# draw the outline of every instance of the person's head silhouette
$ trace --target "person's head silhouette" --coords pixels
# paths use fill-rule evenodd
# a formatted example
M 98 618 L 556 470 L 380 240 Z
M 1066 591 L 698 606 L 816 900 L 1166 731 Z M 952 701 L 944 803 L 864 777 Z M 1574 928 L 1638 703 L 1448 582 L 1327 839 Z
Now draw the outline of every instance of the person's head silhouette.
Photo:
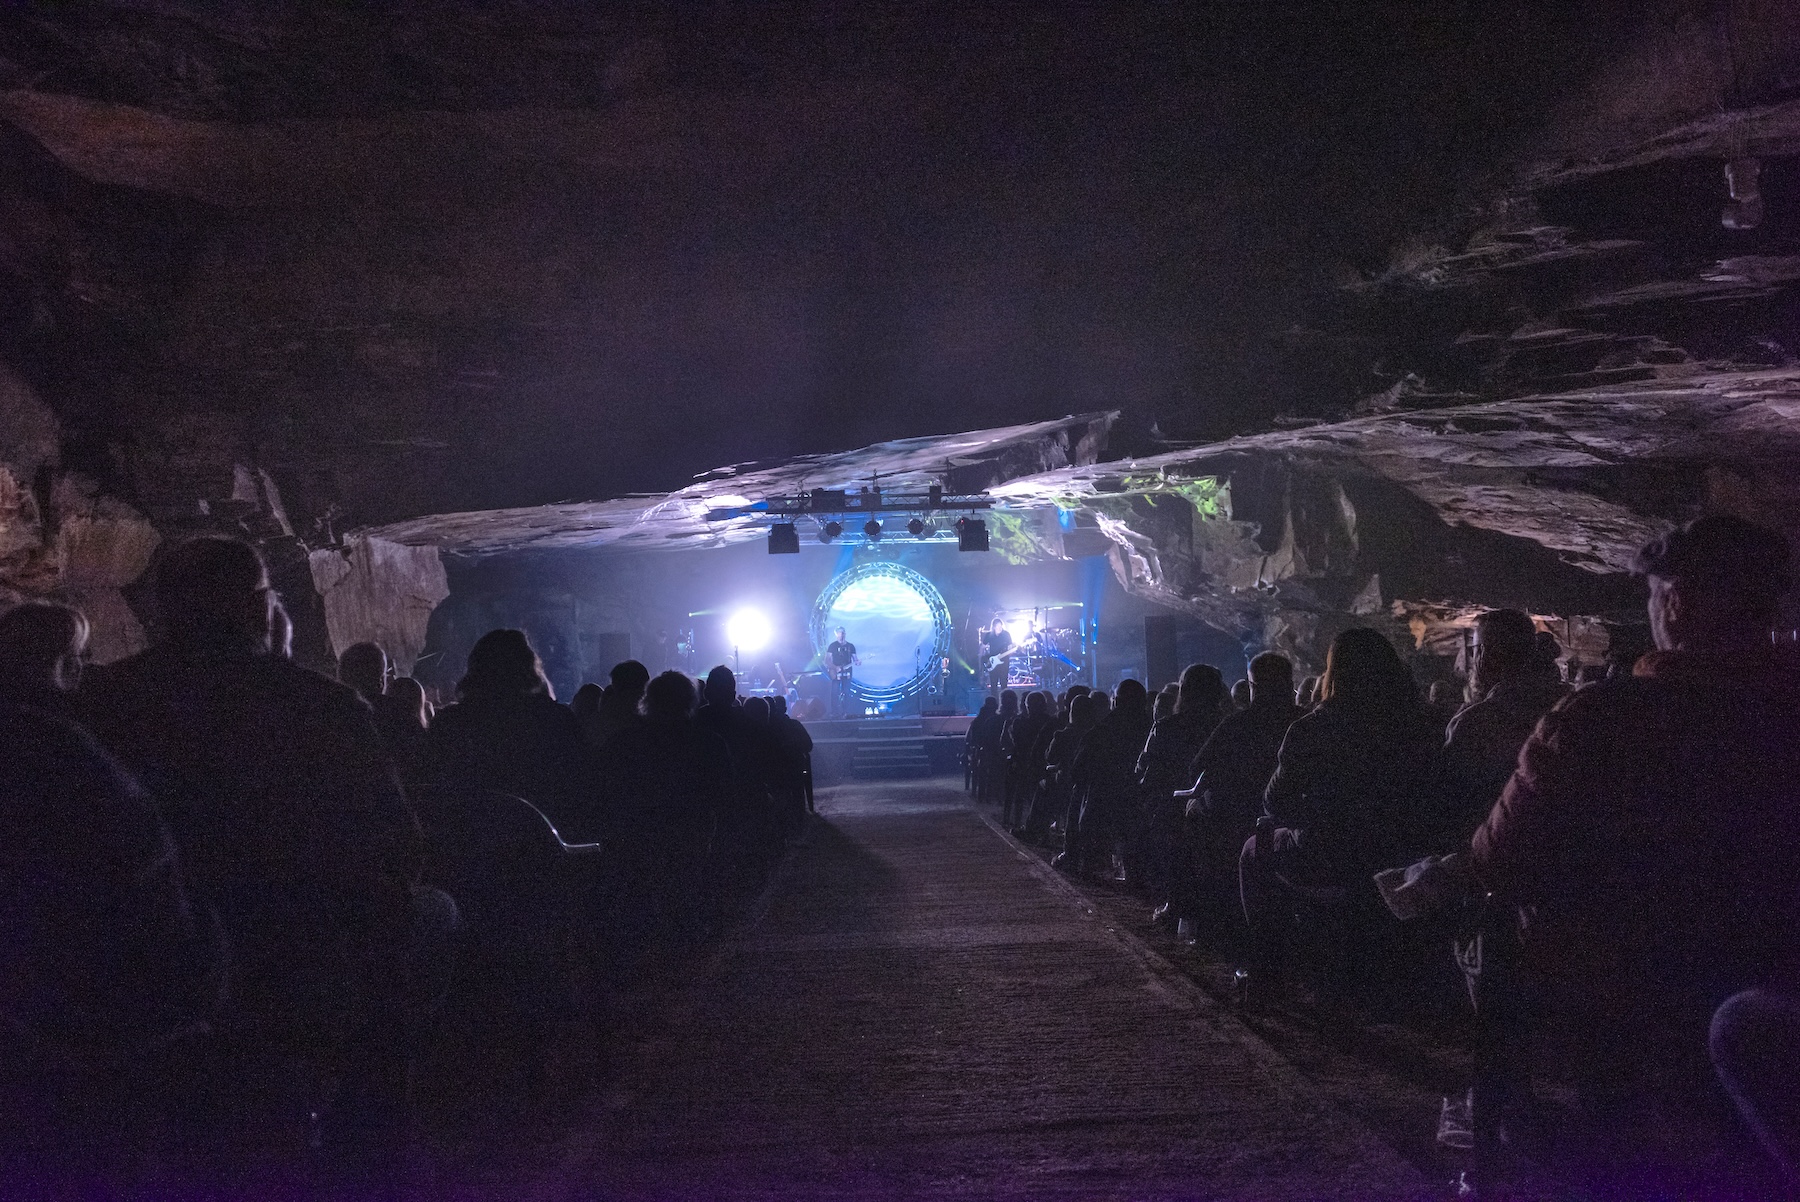
M 693 681 L 683 673 L 676 671 L 665 671 L 652 680 L 646 688 L 642 703 L 643 714 L 653 722 L 682 722 L 689 718 L 694 710 L 697 696 Z
M 273 614 L 277 599 L 258 551 L 238 540 L 210 536 L 192 539 L 169 550 L 157 571 L 156 594 L 161 620 L 170 642 L 180 647 L 237 653 L 264 654 L 270 651 Z
M 1734 516 L 1710 514 L 1649 543 L 1637 556 L 1633 570 L 1648 578 L 1650 588 L 1649 617 L 1656 648 L 1667 651 L 1753 651 L 1767 648 L 1770 629 L 1782 595 L 1791 585 L 1789 548 L 1782 535 Z
M 541 665 L 524 632 L 516 629 L 499 629 L 488 632 L 479 639 L 469 653 L 467 672 L 457 685 L 458 697 L 464 700 L 492 700 L 530 696 L 555 697 Z
M 391 669 L 387 655 L 379 644 L 372 642 L 359 642 L 347 648 L 339 658 L 338 675 L 340 681 L 356 690 L 364 699 L 372 704 L 386 692 Z
M 19 696 L 53 694 L 72 690 L 80 680 L 83 655 L 90 635 L 89 622 L 78 609 L 50 602 L 29 602 L 18 605 L 0 615 L 0 694 Z
M 728 708 L 735 705 L 737 692 L 735 674 L 726 666 L 720 665 L 713 668 L 707 676 L 704 691 L 704 698 L 707 705 L 722 708 Z

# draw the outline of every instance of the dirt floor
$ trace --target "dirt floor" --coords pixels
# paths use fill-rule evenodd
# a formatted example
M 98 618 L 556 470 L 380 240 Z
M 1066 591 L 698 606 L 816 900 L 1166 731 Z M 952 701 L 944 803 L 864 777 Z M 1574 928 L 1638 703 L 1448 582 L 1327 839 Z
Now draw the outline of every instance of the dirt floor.
M 629 1064 L 603 1118 L 580 1128 L 523 1196 L 581 1198 L 1399 1198 L 1433 1196 L 1439 1186 L 1191 981 L 1095 909 L 1035 857 L 1001 836 L 953 785 L 928 782 L 837 787 L 820 800 L 821 818 L 786 862 L 750 921 L 706 961 L 633 1011 Z

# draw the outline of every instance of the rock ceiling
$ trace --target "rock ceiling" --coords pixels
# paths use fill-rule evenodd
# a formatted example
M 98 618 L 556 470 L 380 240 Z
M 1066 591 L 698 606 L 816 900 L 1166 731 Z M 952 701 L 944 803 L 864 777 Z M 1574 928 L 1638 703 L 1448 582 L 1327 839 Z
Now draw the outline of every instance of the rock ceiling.
M 936 483 L 959 495 L 988 491 L 1009 481 L 1096 463 L 1116 413 L 1103 413 L 983 431 L 891 441 L 848 452 L 801 457 L 772 464 L 749 464 L 720 469 L 673 493 L 602 501 L 434 515 L 364 530 L 366 536 L 402 544 L 435 546 L 454 554 L 487 555 L 514 551 L 595 550 L 700 550 L 763 536 L 767 519 L 719 515 L 778 496 L 791 496 L 814 488 L 855 490 L 869 486 L 921 492 Z
M 942 472 L 1026 515 L 1062 508 L 1074 532 L 1032 527 L 1021 554 L 1109 554 L 1127 586 L 1247 636 L 1297 647 L 1339 622 L 1388 614 L 1425 640 L 1476 605 L 1517 604 L 1560 618 L 1627 616 L 1636 601 L 1620 569 L 1641 540 L 1709 506 L 1793 526 L 1800 446 L 1800 8 L 1671 3 L 1655 23 L 1622 0 L 1578 29 L 1543 5 L 1544 34 L 1421 23 L 1416 5 L 1371 4 L 1362 32 L 1327 24 L 1289 44 L 1275 16 L 1186 16 L 1177 36 L 1152 20 L 1036 41 L 970 16 L 969 41 L 930 57 L 941 14 L 863 26 L 747 17 L 664 28 L 583 5 L 232 6 L 102 0 L 0 11 L 0 591 L 67 593 L 118 617 L 118 646 L 141 639 L 123 595 L 162 536 L 229 528 L 261 540 L 286 580 L 331 581 L 334 631 L 384 590 L 318 555 L 372 571 L 355 538 L 481 555 L 523 548 L 696 546 L 755 536 L 753 524 L 706 519 L 723 498 Z M 1353 33 L 1365 58 L 1387 29 L 1459 57 L 1391 63 L 1394 80 L 1330 56 Z M 1725 161 L 1759 163 L 1763 220 L 1725 228 Z M 1237 45 L 1240 57 L 1183 55 L 1182 47 Z M 1450 78 L 1483 100 L 1432 92 Z

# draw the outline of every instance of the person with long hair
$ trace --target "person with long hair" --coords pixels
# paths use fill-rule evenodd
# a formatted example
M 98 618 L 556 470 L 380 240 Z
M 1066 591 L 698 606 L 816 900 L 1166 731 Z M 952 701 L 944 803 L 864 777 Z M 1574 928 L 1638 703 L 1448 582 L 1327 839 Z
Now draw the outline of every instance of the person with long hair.
M 997 743 L 998 734 L 994 729 L 998 723 L 998 700 L 992 696 L 984 697 L 978 711 L 972 718 L 965 736 L 964 754 L 965 776 L 965 790 L 972 794 L 979 794 L 982 777 L 982 757 L 992 743 Z
M 1053 863 L 1076 874 L 1110 871 L 1111 857 L 1131 827 L 1130 807 L 1135 789 L 1134 770 L 1151 727 L 1151 704 L 1148 692 L 1140 682 L 1126 678 L 1116 690 L 1111 712 L 1100 718 L 1075 755 L 1071 771 L 1081 810 L 1064 852 Z
M 980 770 L 977 781 L 978 799 L 985 804 L 999 804 L 1003 802 L 1006 776 L 1005 733 L 1019 713 L 1019 695 L 1012 690 L 1003 690 L 999 696 L 999 707 L 995 713 L 993 722 L 984 728 L 984 739 L 979 758 Z
M 1263 797 L 1289 727 L 1303 712 L 1295 699 L 1292 662 L 1280 654 L 1264 651 L 1249 663 L 1252 694 L 1249 706 L 1222 719 L 1188 766 L 1188 777 L 1194 783 L 1184 807 L 1185 863 L 1189 872 L 1184 917 L 1193 917 L 1211 929 L 1216 942 L 1233 947 L 1241 940 L 1241 913 L 1238 909 L 1237 863 L 1245 840 L 1252 834 L 1263 808 Z
M 1001 750 L 1007 761 L 1002 824 L 1016 833 L 1023 830 L 1027 812 L 1041 774 L 1041 763 L 1033 758 L 1041 737 L 1054 723 L 1049 694 L 1033 690 L 1025 696 L 1022 710 L 1003 732 Z
M 1259 990 L 1267 990 L 1280 970 L 1282 936 L 1296 896 L 1319 895 L 1317 891 L 1373 891 L 1372 874 L 1427 849 L 1430 834 L 1422 785 L 1441 736 L 1403 663 L 1389 641 L 1375 630 L 1355 628 L 1340 632 L 1330 647 L 1316 707 L 1289 727 L 1264 795 L 1265 819 L 1243 848 L 1240 863 L 1241 898 L 1251 937 L 1252 962 Z
M 517 794 L 540 808 L 571 842 L 595 837 L 599 821 L 594 776 L 577 719 L 569 708 L 557 702 L 539 658 L 522 630 L 498 629 L 481 636 L 469 653 L 467 671 L 456 686 L 458 702 L 437 713 L 428 733 L 431 776 L 448 784 L 482 787 Z
M 1232 705 L 1221 671 L 1211 665 L 1198 663 L 1189 665 L 1181 675 L 1171 713 L 1155 721 L 1135 767 L 1141 795 L 1141 834 L 1138 858 L 1143 867 L 1146 884 L 1160 895 L 1151 920 L 1175 925 L 1182 914 L 1175 897 L 1181 890 L 1180 846 L 1183 804 L 1175 799 L 1175 792 L 1190 783 L 1189 764 Z
M 67 713 L 67 696 L 80 682 L 83 666 L 82 658 L 90 636 L 90 626 L 82 611 L 62 604 L 38 601 L 19 604 L 0 616 L 0 702 L 31 707 L 61 715 Z

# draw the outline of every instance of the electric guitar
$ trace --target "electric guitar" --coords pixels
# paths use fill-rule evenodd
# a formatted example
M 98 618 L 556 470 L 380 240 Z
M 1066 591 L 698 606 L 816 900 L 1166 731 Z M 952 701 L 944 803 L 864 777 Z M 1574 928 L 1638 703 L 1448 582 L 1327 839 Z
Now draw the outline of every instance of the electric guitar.
M 824 666 L 829 680 L 835 683 L 845 683 L 851 680 L 854 667 L 860 666 L 860 657 L 852 654 L 851 663 L 840 665 L 831 663 L 827 661 Z
M 1012 657 L 1020 649 L 1017 645 L 1002 652 L 983 658 L 983 670 L 990 673 L 1001 664 Z

